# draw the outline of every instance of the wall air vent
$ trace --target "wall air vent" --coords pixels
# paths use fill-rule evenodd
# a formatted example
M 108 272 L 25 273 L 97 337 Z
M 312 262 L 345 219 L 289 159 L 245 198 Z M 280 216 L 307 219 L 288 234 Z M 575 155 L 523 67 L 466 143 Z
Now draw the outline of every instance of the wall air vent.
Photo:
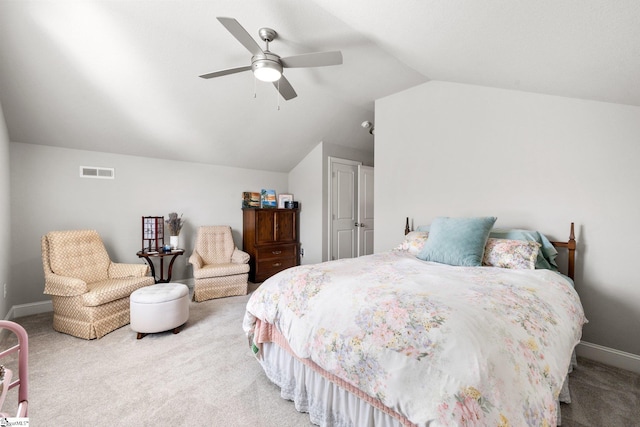
M 86 166 L 80 166 L 80 177 L 85 178 L 111 179 L 115 179 L 115 169 L 113 168 L 98 167 Z

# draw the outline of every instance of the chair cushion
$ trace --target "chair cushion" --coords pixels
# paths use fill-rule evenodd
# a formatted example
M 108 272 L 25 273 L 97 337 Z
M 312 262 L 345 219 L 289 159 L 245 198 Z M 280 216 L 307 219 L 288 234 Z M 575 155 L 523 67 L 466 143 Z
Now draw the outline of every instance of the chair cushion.
M 227 226 L 203 226 L 198 229 L 195 249 L 202 259 L 205 264 L 213 264 L 230 263 L 235 246 L 231 231 L 231 227 Z
M 54 231 L 47 234 L 47 238 L 49 250 L 49 261 L 52 271 L 58 275 L 78 278 L 88 283 L 100 281 L 108 279 L 108 269 L 111 261 L 99 235 L 96 230 L 72 230 L 68 231 Z
M 200 269 L 194 269 L 194 279 L 215 277 L 235 275 L 238 274 L 243 274 L 248 272 L 250 268 L 248 264 L 222 263 L 224 264 L 206 264 Z
M 113 301 L 130 296 L 133 291 L 146 286 L 155 284 L 153 277 L 136 277 L 128 278 L 110 279 L 86 284 L 90 290 L 81 296 L 84 306 L 98 306 Z

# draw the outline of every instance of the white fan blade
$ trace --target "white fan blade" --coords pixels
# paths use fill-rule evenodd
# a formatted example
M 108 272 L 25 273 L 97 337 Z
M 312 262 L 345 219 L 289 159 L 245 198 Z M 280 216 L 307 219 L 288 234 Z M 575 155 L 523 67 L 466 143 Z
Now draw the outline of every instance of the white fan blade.
M 338 65 L 343 63 L 342 53 L 339 51 L 332 51 L 330 52 L 322 52 L 305 54 L 281 58 L 280 60 L 284 68 L 316 67 Z
M 281 95 L 285 100 L 289 100 L 297 97 L 297 94 L 293 88 L 288 80 L 282 75 L 278 81 L 272 82 Z
M 256 42 L 249 34 L 239 23 L 236 19 L 232 18 L 222 17 L 217 17 L 218 21 L 246 48 L 252 53 L 252 55 L 264 54 L 263 50 L 260 47 Z
M 205 74 L 198 76 L 205 79 L 207 79 L 237 73 L 245 71 L 251 70 L 252 67 L 250 65 L 248 66 L 239 67 L 228 69 L 222 70 Z

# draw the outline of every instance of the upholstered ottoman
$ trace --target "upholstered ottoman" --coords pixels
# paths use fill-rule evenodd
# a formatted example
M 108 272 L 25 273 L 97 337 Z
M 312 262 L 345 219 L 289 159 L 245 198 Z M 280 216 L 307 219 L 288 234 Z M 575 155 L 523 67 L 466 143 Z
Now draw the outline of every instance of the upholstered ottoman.
M 146 334 L 167 331 L 173 329 L 174 335 L 180 331 L 180 327 L 187 322 L 189 315 L 189 291 L 186 285 L 178 283 L 161 283 L 137 289 L 130 296 L 130 328 L 137 333 L 137 339 L 143 338 Z

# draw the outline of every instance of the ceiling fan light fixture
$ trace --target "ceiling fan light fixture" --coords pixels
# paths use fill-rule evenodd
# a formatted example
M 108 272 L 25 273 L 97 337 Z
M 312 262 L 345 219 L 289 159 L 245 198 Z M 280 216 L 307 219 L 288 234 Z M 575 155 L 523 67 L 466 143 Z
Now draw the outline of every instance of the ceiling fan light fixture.
M 275 62 L 268 60 L 260 60 L 253 62 L 252 66 L 254 75 L 257 79 L 266 82 L 274 82 L 280 79 L 282 75 L 282 66 Z
M 266 43 L 266 48 L 263 50 L 246 30 L 236 19 L 227 17 L 217 17 L 217 19 L 229 32 L 239 42 L 252 54 L 251 65 L 225 69 L 200 75 L 200 78 L 208 79 L 251 70 L 254 74 L 254 78 L 261 81 L 274 83 L 275 88 L 285 100 L 290 100 L 298 96 L 288 80 L 283 74 L 283 68 L 297 68 L 320 67 L 343 64 L 342 54 L 340 51 L 311 53 L 291 56 L 283 58 L 269 50 L 269 44 L 277 38 L 277 32 L 270 28 L 260 28 L 258 32 L 260 39 Z

